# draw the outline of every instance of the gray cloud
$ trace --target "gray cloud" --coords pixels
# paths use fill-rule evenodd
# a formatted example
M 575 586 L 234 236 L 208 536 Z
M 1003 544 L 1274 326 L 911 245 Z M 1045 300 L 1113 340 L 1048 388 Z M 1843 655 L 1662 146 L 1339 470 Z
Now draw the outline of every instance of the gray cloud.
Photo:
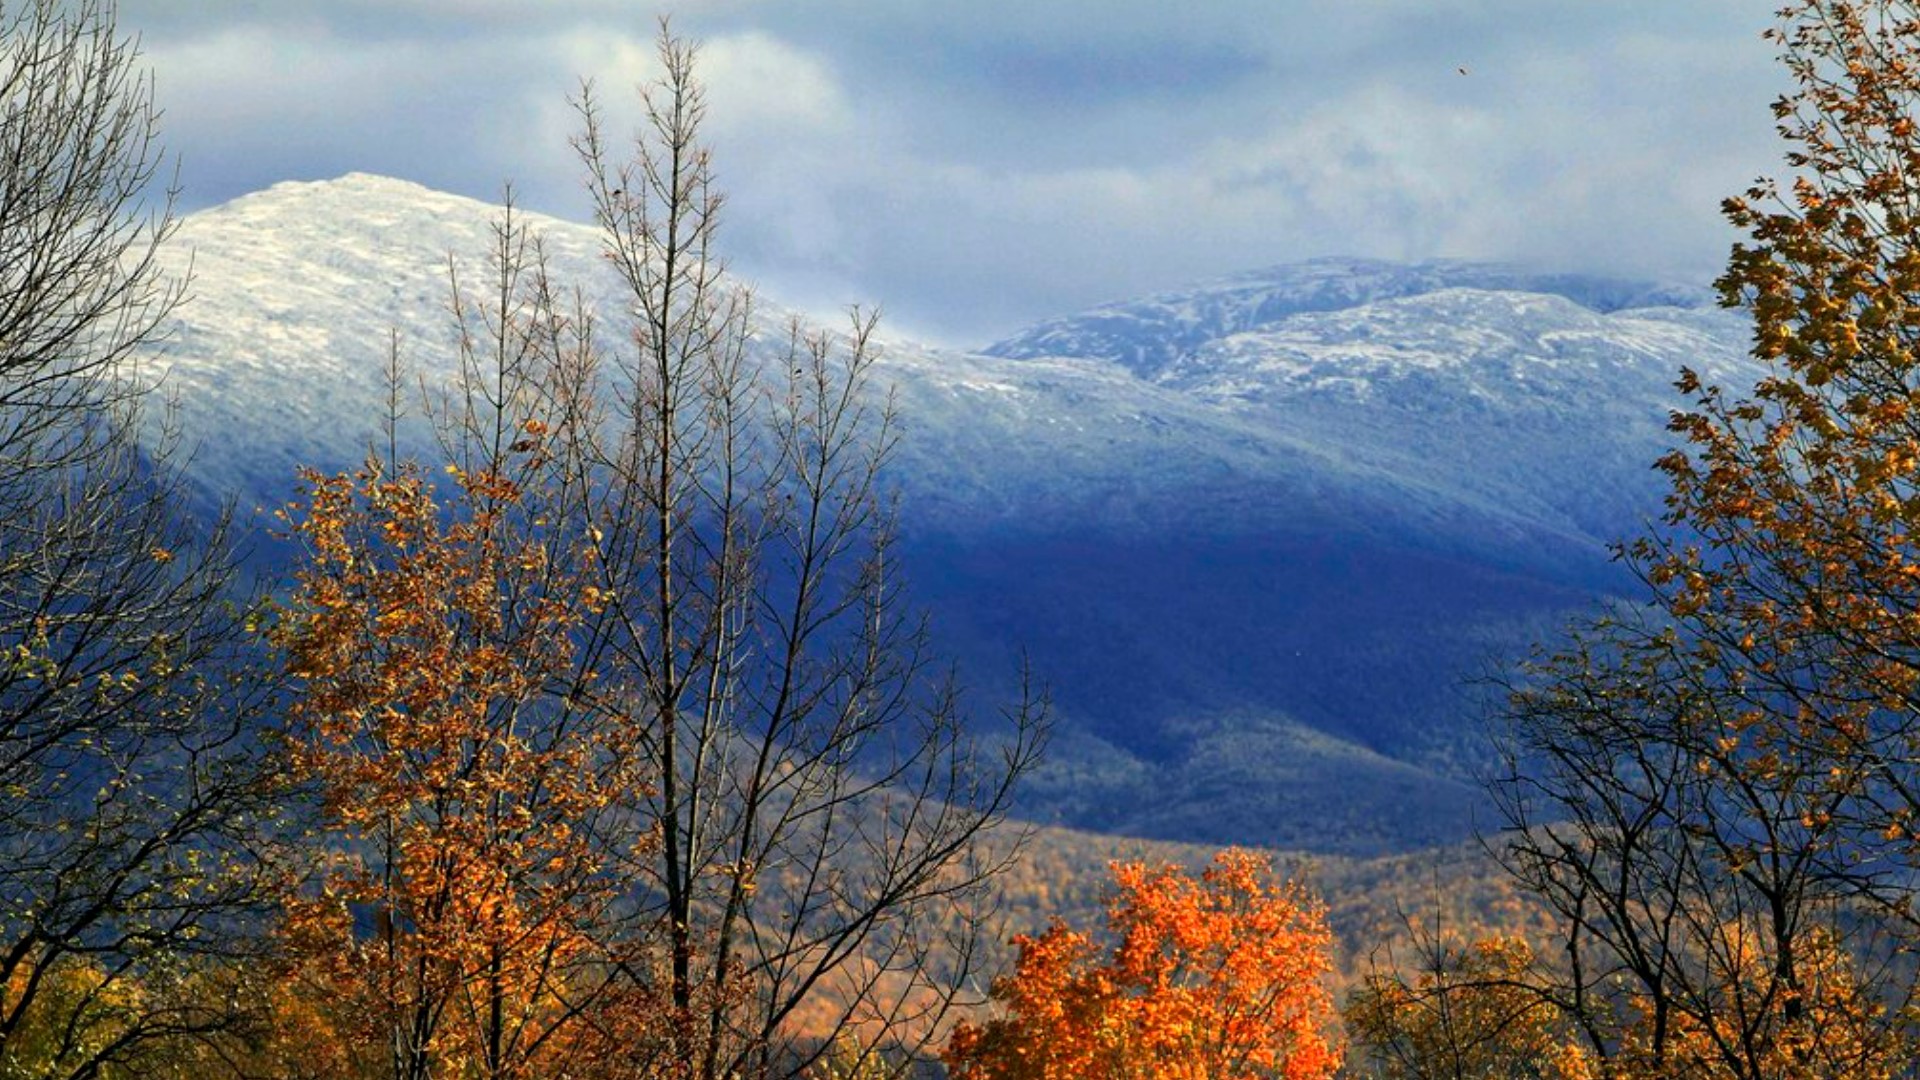
M 1720 197 L 1778 167 L 1767 104 L 1784 84 L 1759 36 L 1765 17 L 1746 0 L 1542 4 L 1537 0 L 1224 0 L 1180 6 L 1157 0 L 698 0 L 677 5 L 676 25 L 704 41 L 712 136 L 731 205 L 726 242 L 736 267 L 776 298 L 819 310 L 854 301 L 881 303 L 897 329 L 959 343 L 982 343 L 1027 321 L 1090 303 L 1314 254 L 1455 255 L 1703 279 L 1713 274 L 1730 238 L 1714 211 Z M 204 206 L 280 180 L 374 170 L 485 198 L 513 179 L 527 204 L 578 218 L 583 211 L 564 139 L 575 124 L 565 99 L 581 75 L 598 79 L 619 131 L 635 122 L 628 92 L 650 67 L 653 10 L 621 0 L 121 0 L 122 23 L 143 35 L 191 202 Z

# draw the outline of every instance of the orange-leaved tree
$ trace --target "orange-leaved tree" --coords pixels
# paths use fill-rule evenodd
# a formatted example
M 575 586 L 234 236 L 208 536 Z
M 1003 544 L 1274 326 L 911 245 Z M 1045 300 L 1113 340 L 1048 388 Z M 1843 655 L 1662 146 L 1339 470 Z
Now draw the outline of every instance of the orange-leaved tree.
M 579 1072 L 609 1038 L 642 1038 L 648 996 L 613 975 L 638 943 L 631 929 L 616 931 L 616 906 L 627 897 L 596 841 L 612 796 L 642 782 L 606 730 L 573 703 L 585 679 L 573 632 L 597 602 L 588 579 L 592 552 L 553 524 L 545 422 L 531 416 L 509 429 L 509 442 L 448 466 L 444 497 L 415 466 L 375 461 L 354 475 L 304 477 L 308 497 L 287 518 L 308 553 L 275 639 L 302 691 L 292 710 L 289 759 L 321 795 L 323 831 L 334 839 L 334 865 L 312 893 L 290 902 L 290 933 L 303 975 L 335 999 L 331 1033 L 361 1050 L 358 1067 L 401 1078 L 539 1076 L 558 1060 Z
M 1331 1077 L 1342 1059 L 1330 1026 L 1333 1011 L 1328 987 L 1332 940 L 1322 907 L 1297 885 L 1275 883 L 1267 858 L 1241 849 L 1222 852 L 1197 879 L 1175 866 L 1113 865 L 1116 889 L 1106 911 L 1111 947 L 1059 922 L 1037 937 L 1016 937 L 1018 957 L 1013 975 L 996 981 L 992 993 L 1000 1014 L 981 1025 L 960 1024 L 943 1055 L 956 1080 L 1118 1080 L 1136 1077 L 1284 1077 L 1295 1080 Z

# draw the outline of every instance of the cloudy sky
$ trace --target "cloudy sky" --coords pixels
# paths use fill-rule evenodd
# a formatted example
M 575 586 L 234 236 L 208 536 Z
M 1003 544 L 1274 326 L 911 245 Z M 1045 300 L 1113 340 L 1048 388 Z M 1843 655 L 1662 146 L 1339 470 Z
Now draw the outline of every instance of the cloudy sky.
M 1715 206 L 1780 160 L 1767 104 L 1785 86 L 1761 34 L 1769 5 L 1730 0 L 684 0 L 672 7 L 675 29 L 702 41 L 711 141 L 730 204 L 723 243 L 735 268 L 775 300 L 812 310 L 879 303 L 894 331 L 954 345 L 984 344 L 1036 318 L 1223 274 L 1322 254 L 1509 259 L 1544 266 L 1709 281 L 1731 242 Z M 210 205 L 278 181 L 369 170 L 487 199 L 511 179 L 526 206 L 584 220 L 566 139 L 575 124 L 566 98 L 588 76 L 629 128 L 631 88 L 649 76 L 657 8 L 647 0 L 119 0 L 123 28 L 141 34 L 191 207 Z

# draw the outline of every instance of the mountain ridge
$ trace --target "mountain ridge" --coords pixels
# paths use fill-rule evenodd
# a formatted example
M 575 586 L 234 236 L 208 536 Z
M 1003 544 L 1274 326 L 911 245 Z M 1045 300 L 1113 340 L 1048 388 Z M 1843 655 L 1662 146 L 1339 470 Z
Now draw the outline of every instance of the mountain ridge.
M 1417 296 L 1447 288 L 1471 288 L 1483 291 L 1517 291 L 1558 295 L 1600 314 L 1645 307 L 1704 308 L 1715 303 L 1710 290 L 1678 283 L 1639 281 L 1611 276 L 1545 272 L 1513 264 L 1435 258 L 1408 264 L 1362 257 L 1327 256 L 1219 277 L 1189 286 L 1102 304 L 1077 313 L 1049 318 L 980 349 L 988 355 L 1022 358 L 1045 356 L 1100 356 L 1116 361 L 1146 378 L 1157 374 L 1179 351 L 1213 337 L 1257 329 L 1294 315 L 1345 310 L 1373 302 Z

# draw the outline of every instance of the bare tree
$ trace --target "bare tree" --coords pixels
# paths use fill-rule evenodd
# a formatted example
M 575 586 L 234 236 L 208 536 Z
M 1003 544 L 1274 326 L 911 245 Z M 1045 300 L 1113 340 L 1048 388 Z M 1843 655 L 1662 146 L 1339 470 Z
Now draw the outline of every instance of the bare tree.
M 433 631 L 456 643 L 442 672 L 390 661 L 405 644 L 387 633 L 396 603 L 346 604 L 343 618 L 383 675 L 357 660 L 330 682 L 304 672 L 296 715 L 348 709 L 352 744 L 335 749 L 468 784 L 454 794 L 418 789 L 400 825 L 438 827 L 454 814 L 502 821 L 499 847 L 543 852 L 538 869 L 507 874 L 511 908 L 530 911 L 565 866 L 571 898 L 564 920 L 571 959 L 542 972 L 539 1015 L 508 1015 L 483 963 L 382 985 L 387 1015 L 359 1039 L 389 1057 L 392 1076 L 434 1075 L 462 1053 L 477 1075 L 508 1075 L 539 1060 L 565 1060 L 572 1074 L 715 1079 L 806 1072 L 831 1052 L 835 1066 L 882 1076 L 933 1037 L 969 978 L 992 899 L 988 884 L 1015 854 L 1018 837 L 996 837 L 1016 780 L 1035 762 L 1045 734 L 1044 709 L 1028 694 L 987 731 L 970 731 L 953 678 L 930 663 L 924 629 L 894 577 L 892 511 L 880 477 L 898 433 L 874 374 L 873 318 L 856 314 L 844 333 L 790 325 L 770 340 L 756 333 L 749 295 L 724 274 L 713 250 L 719 202 L 697 134 L 703 112 L 690 47 L 662 31 L 663 81 L 646 97 L 649 124 L 630 161 L 615 161 L 589 88 L 578 103 L 585 129 L 577 141 L 615 279 L 622 334 L 605 335 L 606 309 L 551 281 L 538 239 L 508 208 L 485 275 L 451 284 L 460 363 L 455 379 L 427 403 L 450 493 L 442 502 L 464 549 L 514 552 L 489 566 L 482 605 L 437 604 Z M 468 651 L 505 655 L 521 614 L 556 600 L 567 613 L 543 629 L 542 679 L 484 699 L 462 682 L 461 717 L 491 732 L 409 749 L 379 733 L 393 718 L 430 719 L 415 683 L 454 679 Z M 420 554 L 368 520 L 332 556 L 356 581 Z M 390 821 L 361 819 L 360 856 L 376 886 L 394 880 Z M 562 747 L 569 775 L 482 785 L 495 759 L 529 761 Z M 426 932 L 427 918 L 377 898 L 366 903 L 388 942 Z M 411 472 L 390 430 L 386 463 L 369 466 L 367 491 Z M 285 625 L 300 642 L 336 608 L 297 603 Z M 551 836 L 588 838 L 578 860 L 547 857 Z
M 1044 741 L 1044 709 L 1030 693 L 1006 711 L 1004 731 L 988 742 L 969 732 L 956 684 L 930 662 L 924 625 L 905 605 L 893 566 L 893 512 L 880 478 L 898 431 L 875 379 L 874 319 L 857 313 L 842 334 L 791 327 L 779 343 L 755 339 L 749 295 L 724 277 L 713 247 L 721 202 L 699 134 L 704 108 L 691 46 L 662 29 L 660 81 L 644 94 L 646 129 L 625 157 L 609 145 L 590 86 L 577 101 L 584 128 L 575 142 L 631 322 L 608 360 L 609 416 L 579 433 L 592 444 L 578 455 L 602 476 L 587 507 L 607 606 L 592 628 L 593 703 L 626 728 L 653 784 L 631 801 L 627 828 L 654 843 L 631 868 L 643 884 L 638 915 L 666 936 L 659 967 L 629 973 L 664 993 L 676 1026 L 664 1053 L 701 1080 L 806 1066 L 839 1035 L 912 1040 L 930 1035 L 970 972 L 988 883 L 1012 852 L 987 842 Z
M 269 812 L 254 773 L 252 726 L 271 684 L 243 676 L 252 647 L 223 524 L 190 521 L 180 477 L 168 464 L 172 437 L 141 445 L 140 388 L 128 368 L 136 352 L 153 342 L 184 288 L 158 275 L 153 253 L 173 229 L 168 203 L 151 209 L 142 201 L 159 167 L 150 90 L 133 45 L 117 33 L 110 3 L 36 1 L 0 8 L 0 1018 L 0 1064 L 13 1075 L 86 1078 L 114 1065 L 139 1070 L 184 1040 L 229 1029 L 240 1002 L 208 989 L 218 966 L 206 962 L 232 948 L 235 919 L 255 901 L 263 864 L 244 853 L 243 840 Z
M 1512 697 L 1507 767 L 1492 789 L 1510 826 L 1495 851 L 1522 886 L 1548 904 L 1564 937 L 1547 992 L 1597 1055 L 1629 1070 L 1697 1070 L 1728 1077 L 1876 1075 L 1906 1054 L 1901 1034 L 1909 982 L 1887 963 L 1893 952 L 1840 869 L 1859 855 L 1837 813 L 1846 796 L 1826 760 L 1790 756 L 1741 736 L 1756 701 L 1675 634 L 1626 617 L 1602 622 L 1535 672 L 1541 679 Z
M 134 43 L 118 34 L 110 1 L 29 0 L 0 8 L 0 39 L 7 44 L 0 79 L 0 317 L 0 404 L 9 407 L 9 420 L 34 426 L 0 431 L 0 451 L 70 409 L 95 410 L 104 397 L 128 390 L 121 369 L 154 336 L 184 295 L 184 283 L 163 278 L 154 259 L 174 228 L 171 190 L 156 207 L 146 202 L 164 162 L 156 140 L 157 110 Z

